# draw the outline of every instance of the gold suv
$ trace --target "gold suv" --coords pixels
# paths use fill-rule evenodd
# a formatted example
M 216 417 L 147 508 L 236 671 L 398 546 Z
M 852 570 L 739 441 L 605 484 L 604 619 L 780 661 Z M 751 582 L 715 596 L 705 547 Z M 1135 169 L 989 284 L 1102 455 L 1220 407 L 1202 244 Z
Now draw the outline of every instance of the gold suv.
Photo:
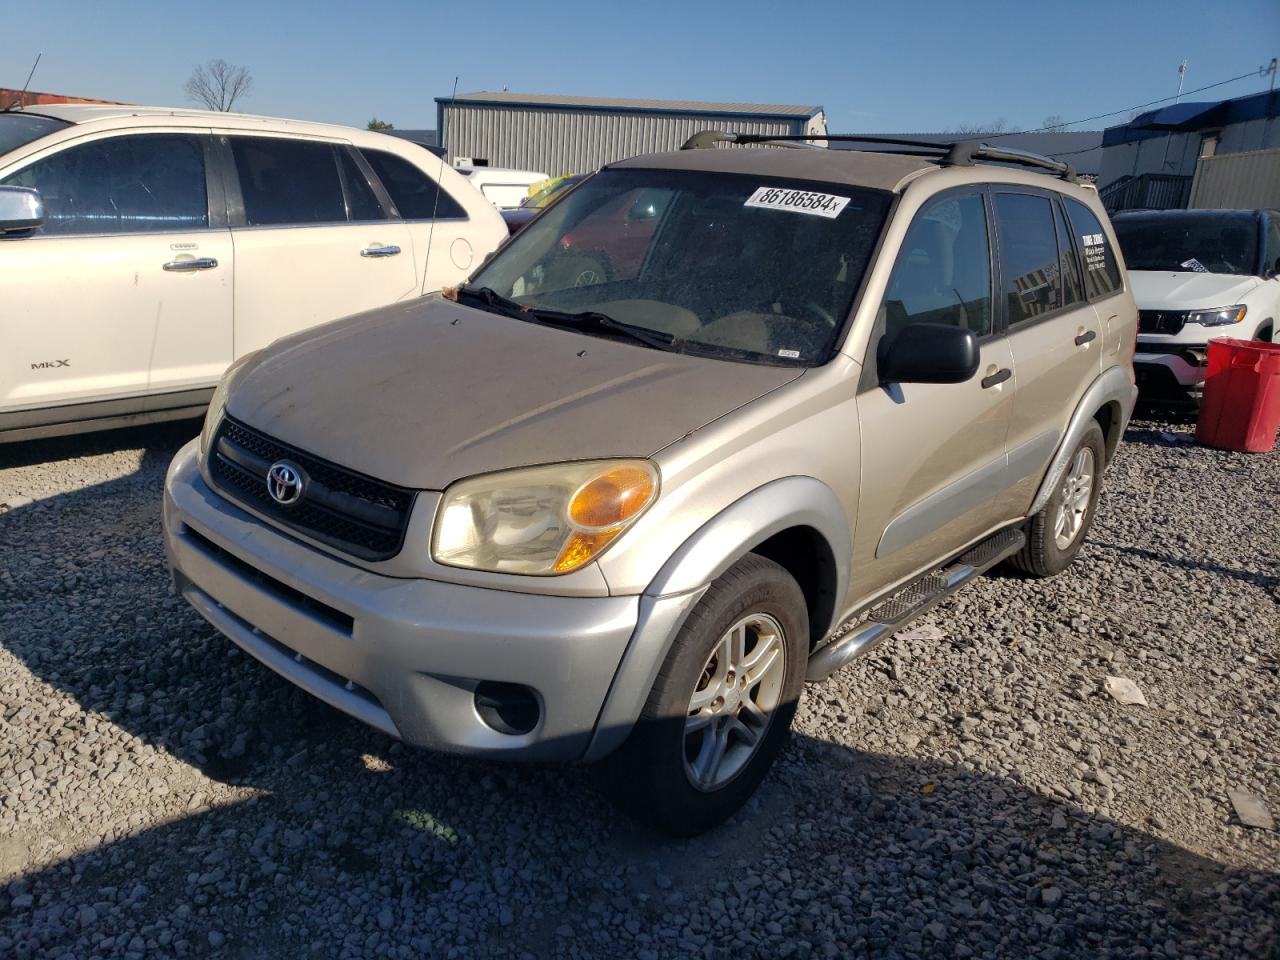
M 1094 515 L 1102 477 L 1132 412 L 1137 312 L 1102 204 L 1062 163 L 976 144 L 871 144 L 852 150 L 798 147 L 709 132 L 680 151 L 616 162 L 575 186 L 456 289 L 284 338 L 236 365 L 219 386 L 202 436 L 177 454 L 166 482 L 167 544 L 178 589 L 209 621 L 262 662 L 329 703 L 412 745 L 497 758 L 598 761 L 603 787 L 632 814 L 676 834 L 700 831 L 730 815 L 760 783 L 785 741 L 804 681 L 820 681 L 1003 559 L 1035 577 L 1058 573 L 1078 555 Z

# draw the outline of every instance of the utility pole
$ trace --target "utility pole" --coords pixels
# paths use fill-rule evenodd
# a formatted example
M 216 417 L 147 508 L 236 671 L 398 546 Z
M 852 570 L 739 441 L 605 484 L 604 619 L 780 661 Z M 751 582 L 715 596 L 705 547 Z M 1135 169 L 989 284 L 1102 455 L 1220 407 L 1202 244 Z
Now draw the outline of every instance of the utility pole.
M 1180 64 L 1177 70 L 1178 76 L 1178 91 L 1175 99 L 1175 103 L 1179 103 L 1184 83 L 1185 76 L 1188 64 L 1188 61 L 1184 59 Z
M 1260 73 L 1270 73 L 1270 80 L 1269 90 L 1274 92 L 1277 72 L 1277 58 L 1273 57 L 1267 67 L 1260 68 Z

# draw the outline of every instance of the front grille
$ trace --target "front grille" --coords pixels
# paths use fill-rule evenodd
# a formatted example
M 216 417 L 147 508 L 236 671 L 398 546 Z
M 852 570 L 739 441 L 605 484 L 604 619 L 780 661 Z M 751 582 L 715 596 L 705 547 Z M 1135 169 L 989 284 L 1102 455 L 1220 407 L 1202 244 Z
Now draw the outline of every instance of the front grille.
M 1185 324 L 1185 314 L 1181 312 L 1152 310 L 1139 310 L 1139 333 L 1165 334 L 1172 335 L 1181 332 Z
M 224 417 L 214 440 L 208 468 L 212 479 L 222 493 L 316 540 L 365 560 L 382 560 L 394 556 L 401 548 L 415 492 L 370 478 L 284 444 L 229 417 Z M 287 506 L 279 504 L 268 492 L 267 473 L 272 464 L 284 459 L 300 468 L 306 479 L 301 499 Z

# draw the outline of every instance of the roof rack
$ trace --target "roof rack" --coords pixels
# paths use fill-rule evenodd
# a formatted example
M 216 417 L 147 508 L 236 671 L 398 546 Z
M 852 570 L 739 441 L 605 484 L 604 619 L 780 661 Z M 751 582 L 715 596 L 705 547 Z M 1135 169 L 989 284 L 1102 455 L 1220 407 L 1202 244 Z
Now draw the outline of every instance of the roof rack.
M 714 148 L 719 143 L 754 144 L 770 144 L 824 149 L 811 141 L 820 140 L 909 148 L 905 150 L 887 151 L 936 159 L 943 166 L 970 166 L 979 161 L 1011 164 L 1043 170 L 1071 182 L 1077 182 L 1076 174 L 1070 164 L 1031 152 L 1012 148 L 994 147 L 977 140 L 963 140 L 951 142 L 937 142 L 867 135 L 836 134 L 774 135 L 736 133 L 705 129 L 691 137 L 682 145 L 681 150 Z

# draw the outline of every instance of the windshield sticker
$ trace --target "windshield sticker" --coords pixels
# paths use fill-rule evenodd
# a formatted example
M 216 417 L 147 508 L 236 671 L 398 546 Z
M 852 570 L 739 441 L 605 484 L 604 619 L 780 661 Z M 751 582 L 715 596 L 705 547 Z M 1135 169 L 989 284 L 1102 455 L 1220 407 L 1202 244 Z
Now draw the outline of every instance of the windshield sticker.
M 1181 268 L 1195 272 L 1206 273 L 1210 272 L 1207 268 L 1196 259 L 1193 258 L 1179 264 Z
M 816 192 L 761 186 L 745 201 L 744 206 L 791 211 L 833 219 L 839 215 L 850 201 L 850 197 L 845 197 Z
M 779 357 L 790 359 L 798 359 L 800 356 L 800 351 L 791 349 L 780 349 L 777 353 Z
M 1105 238 L 1102 233 L 1086 234 L 1081 236 L 1086 267 L 1089 270 L 1105 270 L 1107 265 Z

